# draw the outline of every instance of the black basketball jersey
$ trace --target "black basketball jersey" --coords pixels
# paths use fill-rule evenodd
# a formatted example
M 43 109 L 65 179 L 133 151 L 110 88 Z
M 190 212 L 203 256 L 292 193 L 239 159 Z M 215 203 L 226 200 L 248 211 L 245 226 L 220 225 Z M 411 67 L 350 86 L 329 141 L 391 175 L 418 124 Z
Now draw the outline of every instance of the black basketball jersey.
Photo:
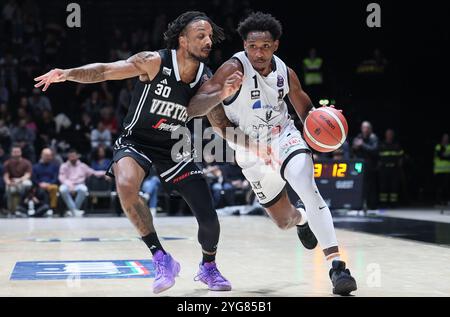
M 135 139 L 140 142 L 144 142 L 149 145 L 169 148 L 178 141 L 172 140 L 171 135 L 172 131 L 184 126 L 187 121 L 188 117 L 186 109 L 190 100 L 195 94 L 205 79 L 211 77 L 211 71 L 202 63 L 200 63 L 196 76 L 193 82 L 189 84 L 182 82 L 180 77 L 175 50 L 164 49 L 157 52 L 161 55 L 161 64 L 159 72 L 151 82 L 143 82 L 138 80 L 135 86 L 130 106 L 123 123 L 124 135 Z

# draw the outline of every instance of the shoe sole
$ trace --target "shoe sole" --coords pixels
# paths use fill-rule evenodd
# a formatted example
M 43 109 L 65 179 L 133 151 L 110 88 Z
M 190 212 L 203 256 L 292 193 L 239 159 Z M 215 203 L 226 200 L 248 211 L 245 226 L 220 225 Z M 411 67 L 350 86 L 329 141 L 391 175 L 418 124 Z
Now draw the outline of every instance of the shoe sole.
M 175 279 L 174 277 L 173 283 L 166 285 L 164 288 L 156 290 L 154 288 L 152 293 L 157 294 L 161 293 L 171 288 L 175 285 Z M 176 272 L 175 277 L 178 277 L 181 268 L 179 263 L 176 263 Z
M 201 282 L 207 286 L 208 286 L 208 290 L 213 291 L 231 291 L 232 289 L 232 287 L 231 286 L 223 287 L 213 288 L 209 287 L 209 286 L 205 281 L 201 280 L 198 280 Z
M 348 296 L 352 291 L 356 291 L 357 290 L 356 281 L 352 278 L 342 278 L 333 289 L 333 294 L 337 295 Z

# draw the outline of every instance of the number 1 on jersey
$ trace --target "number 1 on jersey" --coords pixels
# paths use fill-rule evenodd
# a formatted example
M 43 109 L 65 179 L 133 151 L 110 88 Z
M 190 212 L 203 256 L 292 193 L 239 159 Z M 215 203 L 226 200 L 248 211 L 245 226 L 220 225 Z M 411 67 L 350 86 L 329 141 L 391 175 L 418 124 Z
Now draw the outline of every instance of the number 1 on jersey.
M 255 89 L 259 89 L 258 88 L 257 76 L 256 75 L 254 76 L 253 77 L 255 84 Z

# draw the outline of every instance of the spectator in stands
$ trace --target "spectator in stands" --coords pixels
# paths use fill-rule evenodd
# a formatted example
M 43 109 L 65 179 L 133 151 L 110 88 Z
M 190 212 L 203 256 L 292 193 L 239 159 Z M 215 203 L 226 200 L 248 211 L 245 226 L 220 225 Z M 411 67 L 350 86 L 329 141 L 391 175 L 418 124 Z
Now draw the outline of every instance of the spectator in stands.
M 0 78 L 0 104 L 7 103 L 8 103 L 9 99 L 9 92 L 7 88 L 6 87 L 5 82 L 4 80 Z
M 38 144 L 39 148 L 43 148 L 51 145 L 52 141 L 56 135 L 56 125 L 53 118 L 53 114 L 48 110 L 44 110 L 39 117 L 37 122 L 39 134 L 38 135 Z
M 113 108 L 108 106 L 103 108 L 100 113 L 100 120 L 103 124 L 106 130 L 107 130 L 113 135 L 117 135 L 119 131 L 118 132 L 119 128 L 118 122 L 115 116 L 114 117 L 114 112 Z
M 4 149 L 4 147 L 0 146 L 0 165 L 3 165 L 9 157 L 8 156 Z M 2 172 L 0 175 L 3 175 Z
M 85 101 L 82 105 L 82 109 L 83 108 L 85 112 L 89 113 L 89 114 L 95 122 L 99 119 L 100 111 L 104 106 L 103 102 L 100 98 L 99 93 L 97 90 L 93 90 L 95 91 L 92 91 L 90 97 L 87 99 Z
M 26 127 L 32 131 L 35 136 L 37 133 L 37 124 L 26 110 L 22 108 L 19 108 L 18 111 L 18 119 L 19 121 L 22 119 L 26 120 Z
M 346 140 L 339 149 L 336 150 L 332 152 L 332 159 L 335 160 L 346 160 L 350 159 L 350 146 L 347 140 Z
M 436 204 L 440 206 L 447 205 L 450 201 L 450 151 L 449 134 L 446 133 L 442 135 L 440 143 L 435 146 L 434 161 L 434 170 L 436 189 Z
M 81 122 L 75 126 L 74 144 L 77 144 L 77 149 L 82 153 L 91 153 L 91 132 L 93 131 L 94 127 L 91 116 L 87 112 L 83 112 L 81 116 Z
M 41 94 L 41 90 L 37 88 L 35 88 L 34 87 L 32 96 L 28 99 L 28 102 L 32 111 L 33 115 L 37 116 L 45 110 L 52 112 L 52 106 L 50 101 L 48 97 L 44 95 Z
M 230 192 L 232 189 L 232 185 L 228 183 L 224 183 L 222 172 L 218 164 L 214 161 L 214 157 L 211 155 L 204 155 L 204 167 L 203 171 L 207 178 L 207 180 L 211 187 L 213 199 L 214 200 L 215 208 L 218 208 L 221 202 L 222 195 L 226 194 L 227 198 L 233 199 L 230 196 Z
M 44 148 L 41 153 L 41 158 L 39 162 L 33 166 L 33 182 L 39 186 L 39 188 L 48 193 L 50 202 L 50 207 L 55 211 L 57 207 L 58 177 L 59 173 L 59 165 L 54 159 L 52 150 L 49 148 Z
M 10 147 L 11 143 L 10 129 L 9 128 L 5 123 L 6 122 L 2 119 L 0 119 L 0 147 L 2 147 L 2 149 L 7 149 Z
M 92 175 L 99 177 L 105 177 L 105 171 L 95 171 L 84 163 L 79 160 L 79 155 L 75 149 L 71 149 L 68 154 L 68 160 L 61 165 L 59 172 L 59 180 L 61 184 L 60 189 L 61 196 L 69 209 L 69 213 L 75 216 L 81 216 L 85 213 L 81 209 L 83 203 L 88 193 L 88 189 L 85 183 L 87 178 Z M 75 202 L 71 194 L 76 194 Z
M 30 106 L 28 101 L 28 97 L 24 96 L 21 96 L 19 100 L 19 104 L 17 110 L 18 111 L 19 109 L 23 109 L 27 112 L 29 113 L 32 110 Z
M 26 119 L 21 119 L 17 127 L 12 128 L 11 133 L 11 139 L 12 143 L 17 144 L 21 147 L 23 155 L 31 161 L 35 163 L 36 157 L 34 148 L 35 134 L 31 129 L 27 127 L 27 123 Z
M 111 159 L 107 157 L 106 152 L 106 148 L 101 145 L 97 148 L 96 148 L 93 154 L 93 158 L 91 164 L 91 168 L 92 168 L 97 171 L 104 171 L 108 169 L 111 162 Z
M 130 105 L 132 93 L 134 88 L 133 83 L 134 83 L 132 79 L 127 79 L 124 83 L 124 85 L 120 91 L 117 105 L 116 110 L 116 115 L 118 119 L 119 123 L 121 123 L 128 111 L 129 105 Z
M 11 113 L 9 109 L 7 104 L 5 103 L 0 103 L 0 120 L 2 120 L 4 121 L 6 125 L 8 125 L 12 122 L 12 118 Z
M 377 163 L 379 147 L 378 138 L 373 132 L 371 122 L 365 121 L 361 125 L 361 133 L 354 139 L 352 148 L 353 150 L 354 156 L 360 159 L 364 159 L 365 164 L 364 183 L 364 198 L 369 209 L 375 209 L 377 205 Z
M 242 170 L 236 163 L 234 159 L 233 162 L 229 162 L 219 166 L 222 172 L 223 178 L 223 184 L 230 184 L 231 188 L 228 186 L 224 186 L 223 188 L 225 196 L 225 202 L 226 206 L 232 206 L 237 204 L 237 193 L 241 193 L 241 194 L 244 199 L 241 203 L 250 203 L 244 200 L 247 199 L 249 190 L 251 193 L 251 188 L 249 182 L 247 181 L 242 173 Z
M 5 186 L 4 178 L 0 176 L 0 214 L 8 213 L 5 210 Z M 0 162 L 0 175 L 4 176 L 3 175 L 4 173 L 4 169 L 3 162 Z M 5 152 L 3 150 L 0 146 L 0 154 Z
M 19 87 L 18 78 L 18 71 L 17 69 L 18 65 L 18 61 L 11 52 L 7 52 L 3 58 L 0 58 L 0 78 L 4 80 L 6 86 L 12 94 L 17 93 Z
M 22 157 L 22 151 L 20 146 L 14 145 L 11 150 L 11 158 L 4 163 L 4 171 L 3 178 L 6 186 L 7 202 L 8 210 L 13 213 L 15 212 L 21 195 L 32 186 L 31 178 L 32 174 L 32 165 L 30 161 Z
M 385 140 L 380 144 L 379 153 L 379 183 L 380 187 L 379 200 L 380 204 L 386 207 L 397 207 L 399 200 L 399 196 L 401 188 L 401 179 L 402 175 L 401 171 L 403 163 L 404 152 L 401 146 L 395 138 L 395 132 L 391 129 L 387 129 L 385 133 Z
M 150 210 L 153 216 L 156 216 L 157 211 L 158 199 L 158 193 L 161 186 L 161 182 L 154 168 L 152 168 L 148 176 L 144 181 L 142 187 L 142 191 L 150 196 L 148 201 Z
M 107 148 L 111 147 L 111 141 L 112 139 L 111 132 L 107 129 L 102 121 L 101 121 L 97 123 L 97 128 L 92 131 L 91 134 L 91 147 L 94 149 L 100 146 L 103 146 Z
M 304 76 L 304 82 L 305 88 L 312 97 L 317 99 L 322 97 L 323 87 L 324 82 L 323 65 L 323 60 L 321 57 L 317 56 L 317 52 L 315 48 L 311 48 L 307 57 L 303 59 L 302 63 L 302 67 Z
M 21 200 L 16 212 L 16 215 L 20 216 L 25 215 L 33 217 L 41 217 L 48 213 L 53 214 L 48 203 L 48 195 L 46 195 L 45 191 L 40 188 L 37 184 L 33 184 L 33 186 L 21 195 Z

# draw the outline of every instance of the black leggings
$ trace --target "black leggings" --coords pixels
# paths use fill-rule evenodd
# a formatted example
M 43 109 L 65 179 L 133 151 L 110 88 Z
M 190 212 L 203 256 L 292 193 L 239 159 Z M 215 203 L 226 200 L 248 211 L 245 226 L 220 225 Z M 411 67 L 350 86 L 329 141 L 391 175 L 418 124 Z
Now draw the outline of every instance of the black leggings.
M 199 226 L 198 235 L 198 240 L 203 250 L 209 253 L 214 253 L 216 251 L 220 233 L 220 226 L 217 214 L 214 208 L 212 196 L 208 184 L 204 178 L 196 178 L 178 187 L 177 190 L 189 206 L 197 220 Z

